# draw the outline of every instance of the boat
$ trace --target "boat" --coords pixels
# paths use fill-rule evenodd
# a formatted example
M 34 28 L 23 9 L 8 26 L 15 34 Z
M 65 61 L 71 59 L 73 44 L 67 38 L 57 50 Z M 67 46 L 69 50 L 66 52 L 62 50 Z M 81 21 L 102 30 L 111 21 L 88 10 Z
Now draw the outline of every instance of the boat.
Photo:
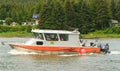
M 93 46 L 94 43 L 90 43 L 91 45 L 89 46 L 85 46 L 80 40 L 80 32 L 76 30 L 71 31 L 63 30 L 55 30 L 39 29 L 33 29 L 32 31 L 34 35 L 34 38 L 33 38 L 29 40 L 24 43 L 14 43 L 8 44 L 14 49 L 25 51 L 32 51 L 42 53 L 56 54 L 67 53 L 75 53 L 79 54 L 92 53 L 99 53 L 104 50 L 101 49 L 101 44 L 99 47 L 95 46 Z

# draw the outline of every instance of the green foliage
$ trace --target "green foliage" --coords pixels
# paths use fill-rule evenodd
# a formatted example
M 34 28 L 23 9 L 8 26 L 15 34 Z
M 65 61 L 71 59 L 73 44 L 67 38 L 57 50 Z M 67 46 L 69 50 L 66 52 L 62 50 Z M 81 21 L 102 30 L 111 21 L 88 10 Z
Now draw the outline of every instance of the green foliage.
M 32 26 L 4 26 L 0 25 L 0 33 L 5 32 L 21 32 L 19 31 L 27 32 L 31 32 Z
M 9 17 L 13 19 L 13 21 L 18 23 L 21 24 L 23 22 L 27 21 L 31 21 L 32 15 L 35 13 L 33 11 L 35 3 L 37 3 L 38 0 L 0 0 L 0 20 L 4 20 Z
M 105 30 L 104 29 L 104 33 L 109 34 L 120 34 L 120 26 L 116 26 L 114 27 L 109 28 Z
M 39 28 L 56 29 L 64 29 L 79 28 L 79 31 L 82 33 L 86 33 L 94 31 L 99 29 L 103 29 L 107 27 L 109 27 L 109 21 L 111 18 L 110 13 L 111 13 L 107 4 L 108 2 L 104 0 L 89 0 L 90 3 L 86 2 L 88 0 L 70 0 L 72 1 L 68 0 L 61 1 L 57 0 L 56 1 L 52 0 L 49 0 L 51 1 L 47 1 L 44 3 L 40 13 L 40 21 Z
M 97 30 L 94 32 L 89 33 L 89 34 L 93 33 L 91 34 L 120 34 L 120 26 L 115 26 L 101 30 Z
M 5 20 L 8 25 L 10 25 L 13 21 L 13 19 L 11 18 L 6 18 Z
M 32 33 L 28 32 L 20 31 L 16 31 L 18 32 L 4 32 L 0 33 L 0 37 L 32 37 L 34 35 Z
M 9 18 L 13 19 L 11 20 L 20 24 L 23 22 L 27 21 L 31 21 L 33 19 L 32 16 L 34 14 L 39 14 L 39 18 L 40 22 L 37 28 L 44 29 L 68 29 L 66 30 L 73 28 L 78 28 L 81 33 L 87 33 L 92 32 L 96 30 L 99 30 L 104 29 L 109 27 L 109 23 L 110 19 L 114 19 L 120 21 L 120 0 L 0 0 L 0 20 L 6 20 L 4 19 Z M 29 30 L 28 28 L 27 30 Z M 10 22 L 10 19 L 9 20 Z M 4 30 L 5 32 L 5 29 Z

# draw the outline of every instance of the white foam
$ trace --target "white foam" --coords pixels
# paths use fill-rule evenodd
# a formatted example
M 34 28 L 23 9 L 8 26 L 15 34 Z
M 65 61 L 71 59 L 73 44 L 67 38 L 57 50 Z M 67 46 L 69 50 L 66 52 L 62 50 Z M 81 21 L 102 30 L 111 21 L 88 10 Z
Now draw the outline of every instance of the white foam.
M 63 54 L 58 56 L 62 56 L 67 57 L 72 56 L 88 56 L 99 55 L 96 53 L 87 53 L 85 54 Z
M 34 52 L 21 51 L 13 49 L 11 50 L 7 53 L 14 55 L 18 55 L 22 54 L 26 55 L 33 54 L 38 54 Z
M 111 51 L 110 55 L 111 54 L 120 54 L 120 51 Z
M 78 56 L 82 54 L 63 54 L 58 56 L 66 56 L 64 57 L 71 56 Z

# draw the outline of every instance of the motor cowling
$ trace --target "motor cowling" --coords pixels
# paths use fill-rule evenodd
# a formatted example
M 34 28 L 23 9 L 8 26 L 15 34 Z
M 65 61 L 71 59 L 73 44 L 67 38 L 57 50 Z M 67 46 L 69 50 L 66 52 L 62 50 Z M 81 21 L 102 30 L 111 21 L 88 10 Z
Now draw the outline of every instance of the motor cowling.
M 100 48 L 101 52 L 106 53 L 104 54 L 109 53 L 110 53 L 109 48 L 109 44 L 108 43 L 104 44 L 105 43 L 98 43 L 97 46 L 98 47 Z

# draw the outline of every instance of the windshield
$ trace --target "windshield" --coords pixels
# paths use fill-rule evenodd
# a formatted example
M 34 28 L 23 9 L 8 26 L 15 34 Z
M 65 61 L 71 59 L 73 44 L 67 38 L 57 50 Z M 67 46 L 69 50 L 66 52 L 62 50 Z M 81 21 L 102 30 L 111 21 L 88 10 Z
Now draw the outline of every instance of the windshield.
M 68 41 L 68 34 L 59 34 L 60 40 L 63 41 Z
M 43 35 L 42 33 L 34 33 L 34 37 L 40 39 L 44 40 Z
M 47 41 L 58 41 L 58 37 L 57 34 L 50 33 L 46 33 L 44 34 Z

